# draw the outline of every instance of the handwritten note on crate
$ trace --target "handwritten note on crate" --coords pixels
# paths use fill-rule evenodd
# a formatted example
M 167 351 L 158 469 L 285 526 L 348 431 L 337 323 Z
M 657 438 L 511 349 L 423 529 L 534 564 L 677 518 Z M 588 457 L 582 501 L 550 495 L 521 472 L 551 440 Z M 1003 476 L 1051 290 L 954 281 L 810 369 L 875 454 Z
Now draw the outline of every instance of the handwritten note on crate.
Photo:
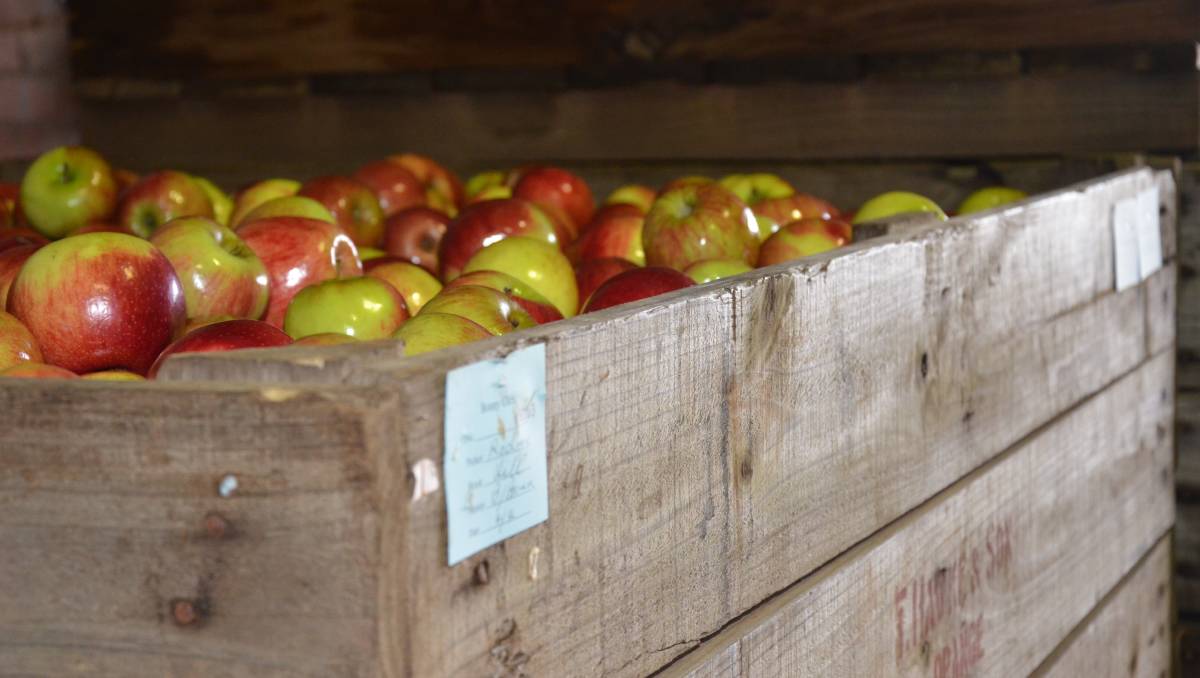
M 450 566 L 479 551 L 538 524 L 548 519 L 548 497 L 545 411 L 546 391 L 544 343 L 515 351 L 506 357 L 472 364 L 448 372 L 446 381 L 444 473 L 448 520 L 448 558 Z

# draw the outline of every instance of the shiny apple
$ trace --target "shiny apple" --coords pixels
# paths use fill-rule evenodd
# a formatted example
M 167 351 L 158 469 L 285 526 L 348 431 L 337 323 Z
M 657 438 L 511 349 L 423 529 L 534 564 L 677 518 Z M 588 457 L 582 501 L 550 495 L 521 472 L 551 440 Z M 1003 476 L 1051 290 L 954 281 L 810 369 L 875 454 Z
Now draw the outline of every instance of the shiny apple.
M 16 317 L 4 311 L 0 311 L 0 369 L 6 369 L 14 365 L 25 362 L 43 363 L 43 356 L 36 340 L 28 328 Z
M 264 264 L 249 246 L 230 229 L 209 218 L 189 217 L 169 222 L 154 233 L 150 241 L 170 260 L 182 284 L 189 318 L 204 318 L 227 315 L 237 318 L 259 319 L 266 312 L 269 296 L 269 281 Z
M 840 218 L 824 219 L 813 217 L 787 224 L 764 242 L 759 255 L 758 266 L 767 266 L 809 256 L 841 247 L 851 242 L 853 231 L 851 224 Z
M 479 285 L 500 291 L 511 298 L 539 324 L 543 324 L 563 319 L 562 315 L 555 306 L 527 283 L 502 272 L 489 270 L 480 270 L 466 273 L 446 285 L 446 289 L 471 285 Z
M 681 271 L 697 261 L 722 258 L 737 258 L 751 264 L 756 260 L 760 243 L 757 224 L 750 209 L 731 192 L 718 184 L 711 183 L 683 186 L 661 194 L 646 217 L 642 233 L 642 239 L 647 265 L 669 267 Z
M 582 312 L 587 313 L 655 296 L 695 285 L 694 281 L 686 275 L 673 269 L 664 267 L 649 267 L 634 269 L 614 276 L 597 288 L 588 300 Z
M 244 188 L 235 195 L 233 209 L 230 219 L 230 225 L 235 228 L 240 227 L 246 215 L 261 204 L 277 198 L 295 195 L 302 185 L 297 181 L 289 179 L 274 178 L 257 182 Z
M 434 273 L 438 272 L 438 250 L 451 221 L 450 217 L 440 211 L 426 207 L 415 207 L 396 213 L 385 221 L 382 249 L 390 255 L 410 262 Z
M 140 237 L 148 238 L 165 223 L 175 218 L 195 216 L 213 217 L 213 206 L 203 189 L 187 174 L 171 170 L 164 170 L 147 175 L 127 191 L 118 206 L 116 222 Z
M 740 198 L 743 202 L 752 207 L 758 203 L 766 200 L 784 198 L 792 195 L 796 192 L 793 186 L 777 175 L 769 173 L 752 173 L 748 174 L 732 174 L 722 178 L 719 183 L 727 188 Z
M 325 206 L 333 216 L 336 221 L 358 246 L 376 246 L 381 242 L 383 231 L 383 214 L 378 201 L 370 188 L 352 179 L 338 176 L 327 176 L 309 180 L 301 188 L 297 195 L 311 198 Z
M 288 216 L 315 219 L 332 223 L 337 223 L 336 219 L 324 205 L 311 198 L 298 195 L 294 195 L 271 199 L 262 203 L 244 215 L 238 228 L 260 219 L 265 219 Z
M 391 261 L 367 268 L 366 275 L 386 282 L 402 295 L 410 314 L 416 315 L 425 304 L 442 290 L 442 284 L 425 269 L 410 263 L 401 261 Z
M 940 220 L 946 220 L 947 216 L 937 204 L 928 198 L 915 193 L 902 191 L 893 191 L 878 195 L 864 203 L 855 213 L 852 224 L 857 224 L 875 221 L 902 214 L 927 213 Z
M 209 180 L 203 177 L 192 175 L 192 178 L 203 191 L 210 201 L 214 220 L 223 225 L 229 225 L 233 207 L 233 201 L 226 193 Z
M 399 164 L 385 160 L 380 160 L 363 166 L 353 174 L 352 178 L 371 189 L 374 193 L 385 218 L 405 209 L 422 206 L 426 203 L 425 188 L 422 182 L 411 172 Z
M 657 192 L 651 187 L 638 184 L 629 184 L 616 188 L 605 200 L 605 205 L 627 204 L 638 208 L 644 215 L 649 210 L 657 196 Z
M 292 338 L 274 326 L 264 322 L 250 319 L 236 319 L 227 321 L 207 324 L 194 330 L 175 341 L 162 351 L 146 375 L 152 379 L 156 377 L 163 363 L 172 356 L 186 353 L 223 351 L 256 348 L 267 348 L 291 345 Z
M 475 253 L 463 268 L 464 273 L 487 270 L 501 272 L 513 277 L 527 285 L 551 303 L 564 318 L 570 318 L 578 312 L 579 300 L 573 269 L 570 262 L 557 246 L 538 239 L 515 236 L 493 243 Z
M 557 246 L 559 242 L 554 219 L 539 207 L 526 201 L 515 199 L 487 201 L 469 206 L 449 225 L 440 243 L 438 257 L 440 276 L 443 281 L 450 281 L 459 275 L 469 259 L 483 248 L 512 236 L 524 236 L 540 240 Z
M 1001 186 L 993 186 L 980 189 L 972 193 L 959 204 L 957 211 L 958 215 L 968 214 L 991 209 L 1027 198 L 1028 194 L 1017 189 Z
M 513 196 L 539 205 L 564 214 L 566 218 L 565 224 L 569 227 L 564 242 L 571 242 L 591 219 L 595 211 L 595 201 L 588 185 L 581 177 L 561 168 L 553 167 L 537 167 L 524 172 L 513 189 Z
M 398 164 L 413 173 L 426 187 L 447 199 L 449 207 L 453 208 L 462 206 L 465 200 L 465 193 L 463 185 L 457 175 L 431 158 L 413 153 L 406 153 L 389 156 L 387 160 Z M 447 213 L 453 215 L 453 211 Z
M 21 183 L 19 202 L 21 211 L 30 224 L 41 234 L 52 239 L 61 238 L 74 229 L 96 220 L 104 220 L 111 216 L 117 204 L 118 189 L 111 167 L 103 157 L 91 149 L 78 146 L 67 146 L 53 149 L 38 157 L 27 170 Z
M 299 291 L 292 300 L 285 314 L 284 331 L 294 338 L 324 333 L 337 332 L 365 340 L 389 338 L 410 316 L 402 295 L 388 283 L 373 277 L 359 277 L 350 279 L 334 279 L 311 285 Z
M 431 313 L 446 313 L 463 317 L 475 322 L 493 334 L 500 335 L 522 328 L 536 326 L 534 319 L 509 297 L 501 292 L 483 286 L 464 286 L 443 291 L 426 303 L 418 317 Z
M 427 312 L 414 317 L 404 324 L 394 336 L 403 341 L 405 356 L 417 355 L 453 346 L 465 344 L 495 336 L 481 325 L 467 318 L 455 314 Z
M 566 248 L 566 253 L 571 261 L 578 262 L 589 259 L 615 257 L 626 259 L 639 266 L 645 265 L 645 254 L 642 243 L 642 233 L 646 215 L 637 207 L 623 202 L 604 206 L 598 210 L 590 223 L 575 241 Z
M 584 260 L 575 265 L 575 272 L 577 285 L 581 306 L 585 306 L 587 301 L 597 288 L 609 279 L 620 273 L 638 268 L 638 266 L 625 259 L 610 257 L 608 258 L 590 259 Z
M 756 219 L 759 226 L 760 238 L 764 240 L 777 231 L 782 225 L 807 218 L 815 217 L 827 219 L 840 216 L 839 210 L 827 201 L 805 193 L 795 193 L 791 196 L 763 200 L 752 207 Z
M 713 281 L 738 275 L 749 271 L 754 268 L 740 259 L 716 259 L 697 262 L 685 269 L 684 273 L 698 284 L 708 283 Z

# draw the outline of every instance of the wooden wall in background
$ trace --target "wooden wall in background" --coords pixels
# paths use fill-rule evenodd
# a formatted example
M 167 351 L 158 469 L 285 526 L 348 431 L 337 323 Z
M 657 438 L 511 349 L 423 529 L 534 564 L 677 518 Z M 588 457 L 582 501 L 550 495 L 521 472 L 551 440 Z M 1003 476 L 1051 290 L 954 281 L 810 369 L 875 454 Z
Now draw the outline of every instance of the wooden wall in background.
M 29 157 L 45 148 L 71 141 L 76 137 L 73 114 L 73 101 L 68 69 L 67 22 L 61 3 L 54 0 L 0 0 L 0 160 Z

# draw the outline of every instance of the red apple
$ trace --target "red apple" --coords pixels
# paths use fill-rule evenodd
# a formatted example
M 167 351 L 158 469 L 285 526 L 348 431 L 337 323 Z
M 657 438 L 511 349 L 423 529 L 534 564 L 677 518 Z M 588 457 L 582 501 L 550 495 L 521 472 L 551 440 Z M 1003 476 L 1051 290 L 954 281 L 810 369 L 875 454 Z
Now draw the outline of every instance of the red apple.
M 387 160 L 398 164 L 411 172 L 428 188 L 447 198 L 451 206 L 458 207 L 462 206 L 465 200 L 465 191 L 460 179 L 451 171 L 427 156 L 410 153 L 389 156 Z
M 477 252 L 487 246 L 511 236 L 525 236 L 553 244 L 559 244 L 554 220 L 544 210 L 526 201 L 515 199 L 489 201 L 469 206 L 450 224 L 440 244 L 438 258 L 440 274 L 443 281 L 450 281 L 459 275 L 469 259 Z
M 465 273 L 446 285 L 445 289 L 474 285 L 488 287 L 506 294 L 523 309 L 539 324 L 543 324 L 563 319 L 562 315 L 552 303 L 525 282 L 517 279 L 505 273 L 489 270 L 480 270 Z
M 425 205 L 425 186 L 410 170 L 394 162 L 383 160 L 366 164 L 354 173 L 353 179 L 367 186 L 374 192 L 385 217 L 389 217 L 404 209 Z
M 752 265 L 757 258 L 760 242 L 755 220 L 751 210 L 729 190 L 716 183 L 683 186 L 661 194 L 646 217 L 642 233 L 642 241 L 648 266 L 668 266 L 681 271 L 696 262 L 711 259 L 741 259 Z
M 35 338 L 26 326 L 14 316 L 4 311 L 0 311 L 0 369 L 6 369 L 11 366 L 25 362 L 42 363 L 43 356 Z
M 0 251 L 0 308 L 6 307 L 8 294 L 12 283 L 25 263 L 42 245 L 28 244 L 13 247 Z
M 651 187 L 638 184 L 628 184 L 615 189 L 605 200 L 606 205 L 628 204 L 638 208 L 642 214 L 648 212 L 657 196 L 657 192 Z
M 337 225 L 318 220 L 299 217 L 279 217 L 254 221 L 238 230 L 241 240 L 259 257 L 266 269 L 271 284 L 268 307 L 264 320 L 282 329 L 286 308 L 298 291 L 310 284 L 341 277 L 354 277 L 362 274 L 362 265 L 353 242 Z
M 566 248 L 566 253 L 571 260 L 577 263 L 583 260 L 613 257 L 626 259 L 639 266 L 645 265 L 645 255 L 642 243 L 642 234 L 645 217 L 639 208 L 630 204 L 618 203 L 605 206 L 598 210 L 590 223 L 576 240 Z
M 434 273 L 438 273 L 438 249 L 451 221 L 450 217 L 440 211 L 426 207 L 413 207 L 399 212 L 388 218 L 385 224 L 382 248 L 390 255 L 422 267 Z
M 588 300 L 583 312 L 590 312 L 659 295 L 668 292 L 693 286 L 695 282 L 686 275 L 676 270 L 664 267 L 648 267 L 635 269 L 621 273 L 611 278 L 597 288 Z
M 760 237 L 764 240 L 777 231 L 782 225 L 810 217 L 829 219 L 840 215 L 839 210 L 829 202 L 805 193 L 796 193 L 790 196 L 763 200 L 754 205 L 752 209 L 759 225 Z
M 279 329 L 265 322 L 248 319 L 236 319 L 204 325 L 176 340 L 164 349 L 154 362 L 147 375 L 151 379 L 155 378 L 165 360 L 171 356 L 186 353 L 223 351 L 254 348 L 264 348 L 286 346 L 292 343 L 292 338 Z
M 80 373 L 119 368 L 144 373 L 186 320 L 186 309 L 182 286 L 168 259 L 151 244 L 136 237 L 113 233 L 91 233 L 61 240 L 42 247 L 27 260 L 9 289 L 8 310 L 29 327 L 49 363 Z
M 477 323 L 469 319 L 458 315 L 430 312 L 415 316 L 401 327 L 394 336 L 404 342 L 404 355 L 410 356 L 490 338 L 493 334 Z
M 206 318 L 225 315 L 241 318 L 261 319 L 268 305 L 269 281 L 265 267 L 256 254 L 231 229 L 209 218 L 193 217 L 173 220 L 156 231 L 150 240 L 169 260 L 180 278 L 184 291 L 189 318 Z
M 817 254 L 843 246 L 852 241 L 852 224 L 839 218 L 823 219 L 819 217 L 811 217 L 787 224 L 764 242 L 759 255 L 757 266 L 767 266 Z
M 19 208 L 34 229 L 51 239 L 61 238 L 70 231 L 93 220 L 103 220 L 110 217 L 117 202 L 117 186 L 111 167 L 103 157 L 88 148 L 75 146 L 54 148 L 41 156 L 26 170 L 20 187 Z
M 558 167 L 538 167 L 524 172 L 513 190 L 513 196 L 559 211 L 566 216 L 565 224 L 569 227 L 566 242 L 572 241 L 584 226 L 590 222 L 595 211 L 595 203 L 591 190 L 583 179 L 572 173 Z
M 584 307 L 595 290 L 612 277 L 629 270 L 637 270 L 638 266 L 623 258 L 610 257 L 584 260 L 575 265 L 575 272 L 579 297 L 583 302 Z
M 348 178 L 335 176 L 327 176 L 310 180 L 301 187 L 298 195 L 314 199 L 326 207 L 334 217 L 337 222 L 358 246 L 376 246 L 381 242 L 383 231 L 383 214 L 378 201 L 371 189 L 359 182 Z
M 140 237 L 148 238 L 163 224 L 175 218 L 194 216 L 213 217 L 212 203 L 203 189 L 188 174 L 170 170 L 164 170 L 147 175 L 125 193 L 118 207 L 116 222 Z
M 0 377 L 11 378 L 50 379 L 78 379 L 79 375 L 63 368 L 52 365 L 34 362 L 23 362 L 0 371 Z
M 445 313 L 461 316 L 477 323 L 495 335 L 506 334 L 517 329 L 535 326 L 537 322 L 509 297 L 501 292 L 485 287 L 472 285 L 444 290 L 428 302 L 417 317 L 430 313 Z

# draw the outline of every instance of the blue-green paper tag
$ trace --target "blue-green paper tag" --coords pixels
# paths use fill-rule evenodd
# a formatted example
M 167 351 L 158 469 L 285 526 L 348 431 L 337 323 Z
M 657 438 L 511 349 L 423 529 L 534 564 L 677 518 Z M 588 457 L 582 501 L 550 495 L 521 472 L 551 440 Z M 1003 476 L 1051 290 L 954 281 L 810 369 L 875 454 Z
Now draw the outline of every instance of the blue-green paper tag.
M 448 524 L 448 559 L 451 566 L 486 548 L 548 519 L 548 497 L 545 407 L 546 398 L 545 345 L 540 344 L 515 351 L 504 358 L 488 360 L 455 369 L 446 374 L 444 476 Z

